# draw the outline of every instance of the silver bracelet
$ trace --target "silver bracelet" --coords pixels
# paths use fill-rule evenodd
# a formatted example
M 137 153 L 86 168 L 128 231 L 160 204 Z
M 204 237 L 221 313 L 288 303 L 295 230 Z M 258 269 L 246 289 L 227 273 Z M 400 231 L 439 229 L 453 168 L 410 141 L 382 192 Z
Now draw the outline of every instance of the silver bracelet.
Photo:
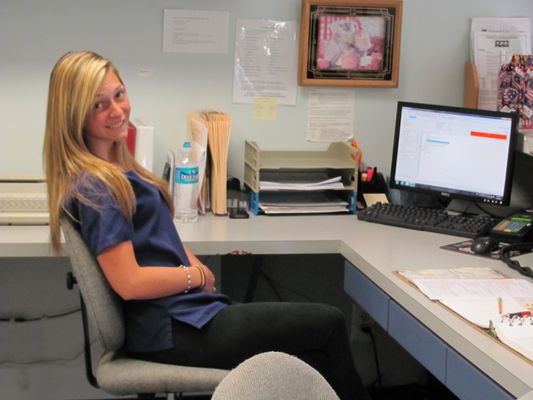
M 188 266 L 184 266 L 182 267 L 187 275 L 187 287 L 184 291 L 184 293 L 188 293 L 192 288 L 192 277 Z

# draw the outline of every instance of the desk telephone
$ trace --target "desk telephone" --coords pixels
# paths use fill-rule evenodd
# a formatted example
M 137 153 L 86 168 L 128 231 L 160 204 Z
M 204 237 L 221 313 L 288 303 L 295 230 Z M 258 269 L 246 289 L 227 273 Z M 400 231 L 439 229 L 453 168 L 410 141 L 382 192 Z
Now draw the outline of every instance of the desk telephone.
M 524 211 L 516 213 L 508 217 L 503 219 L 496 225 L 492 229 L 489 236 L 501 242 L 510 243 L 499 250 L 499 255 L 501 260 L 511 268 L 526 276 L 533 278 L 533 268 L 526 266 L 522 266 L 519 261 L 510 259 L 517 251 L 519 255 L 523 251 L 529 251 L 533 249 L 533 212 Z
M 503 219 L 492 228 L 490 232 L 491 237 L 499 241 L 507 243 L 513 243 L 524 242 L 532 240 L 533 228 L 533 213 L 524 211 L 513 214 L 510 216 Z

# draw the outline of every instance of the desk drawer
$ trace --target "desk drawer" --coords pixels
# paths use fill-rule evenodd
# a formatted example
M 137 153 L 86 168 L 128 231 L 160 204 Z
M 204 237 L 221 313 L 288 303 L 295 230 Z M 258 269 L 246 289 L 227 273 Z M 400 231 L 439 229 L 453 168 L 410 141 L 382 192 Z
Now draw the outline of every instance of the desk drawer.
M 435 335 L 415 318 L 396 303 L 393 301 L 389 301 L 389 318 L 388 333 L 393 338 L 439 380 L 445 384 L 446 358 L 446 352 L 447 346 Z
M 462 400 L 511 400 L 515 398 L 471 364 L 460 355 L 452 349 L 448 347 L 447 354 L 447 360 L 446 365 L 447 369 L 446 378 L 446 386 Z
M 344 281 L 344 290 L 349 296 L 353 300 L 359 305 L 385 330 L 387 330 L 388 312 L 388 303 L 390 298 L 376 285 L 361 272 L 349 262 L 345 262 Z

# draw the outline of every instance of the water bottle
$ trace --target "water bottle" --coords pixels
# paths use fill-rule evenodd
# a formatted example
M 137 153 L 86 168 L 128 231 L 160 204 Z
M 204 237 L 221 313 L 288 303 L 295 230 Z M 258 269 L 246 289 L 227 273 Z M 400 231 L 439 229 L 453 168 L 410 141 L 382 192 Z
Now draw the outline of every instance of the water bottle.
M 198 176 L 198 167 L 192 159 L 191 148 L 191 143 L 186 140 L 183 145 L 181 156 L 176 165 L 175 174 L 174 196 L 175 218 L 181 222 L 195 222 L 198 218 L 198 213 L 196 205 L 197 198 Z

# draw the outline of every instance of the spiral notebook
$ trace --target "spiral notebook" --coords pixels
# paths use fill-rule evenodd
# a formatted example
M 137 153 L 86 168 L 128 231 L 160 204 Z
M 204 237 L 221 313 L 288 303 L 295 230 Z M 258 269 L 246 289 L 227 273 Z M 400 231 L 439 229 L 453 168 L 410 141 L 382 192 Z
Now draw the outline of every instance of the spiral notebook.
M 401 270 L 396 273 L 415 286 L 431 300 L 437 301 L 470 323 L 497 337 L 499 341 L 523 356 L 533 363 L 533 284 L 530 280 L 506 278 L 494 269 L 480 268 L 435 269 L 419 270 Z M 522 318 L 518 315 L 527 315 Z
M 526 317 L 520 317 L 512 319 L 505 317 L 492 321 L 492 325 L 493 331 L 500 341 L 504 343 L 530 360 L 533 361 L 533 316 L 528 316 Z

